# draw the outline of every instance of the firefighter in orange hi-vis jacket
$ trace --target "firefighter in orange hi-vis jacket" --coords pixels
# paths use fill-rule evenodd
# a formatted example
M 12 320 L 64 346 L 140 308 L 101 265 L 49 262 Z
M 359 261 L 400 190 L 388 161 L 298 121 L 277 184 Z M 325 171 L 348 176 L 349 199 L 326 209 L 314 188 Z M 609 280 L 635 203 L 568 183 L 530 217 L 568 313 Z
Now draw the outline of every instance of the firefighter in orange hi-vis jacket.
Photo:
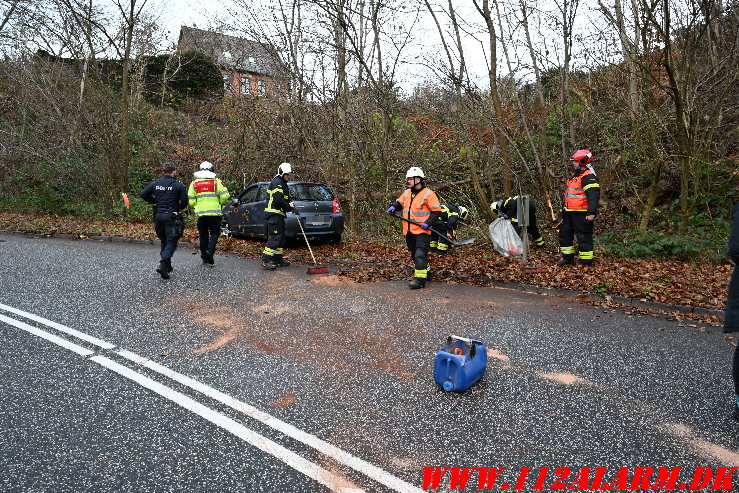
M 573 174 L 567 179 L 559 230 L 559 244 L 562 257 L 555 265 L 562 266 L 575 263 L 574 235 L 576 236 L 579 252 L 578 267 L 590 266 L 593 262 L 593 240 L 594 222 L 596 217 L 600 195 L 600 187 L 598 179 L 592 166 L 593 158 L 592 152 L 586 149 L 582 149 L 575 152 L 570 158 L 573 168 Z
M 412 167 L 406 172 L 407 188 L 393 204 L 388 208 L 387 213 L 391 214 L 397 211 L 402 213 L 403 223 L 403 232 L 406 238 L 406 243 L 415 266 L 414 277 L 408 286 L 412 289 L 424 288 L 429 277 L 430 271 L 428 260 L 431 238 L 431 225 L 440 218 L 442 210 L 439 200 L 435 192 L 426 187 L 424 171 L 418 167 Z

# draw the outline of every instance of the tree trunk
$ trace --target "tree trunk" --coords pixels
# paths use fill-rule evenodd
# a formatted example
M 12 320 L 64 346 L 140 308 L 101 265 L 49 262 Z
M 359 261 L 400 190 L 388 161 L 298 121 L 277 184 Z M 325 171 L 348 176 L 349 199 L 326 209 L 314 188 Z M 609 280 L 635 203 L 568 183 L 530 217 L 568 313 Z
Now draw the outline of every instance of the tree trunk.
M 478 11 L 482 16 L 485 22 L 488 32 L 488 38 L 490 53 L 490 63 L 488 69 L 488 77 L 490 88 L 490 96 L 493 109 L 493 139 L 501 158 L 503 193 L 507 195 L 511 194 L 513 187 L 513 175 L 511 162 L 508 150 L 508 141 L 503 130 L 504 126 L 503 112 L 498 90 L 497 77 L 497 42 L 496 29 L 493 21 L 489 4 L 489 0 L 482 0 L 482 8 L 478 5 L 477 0 L 473 0 Z

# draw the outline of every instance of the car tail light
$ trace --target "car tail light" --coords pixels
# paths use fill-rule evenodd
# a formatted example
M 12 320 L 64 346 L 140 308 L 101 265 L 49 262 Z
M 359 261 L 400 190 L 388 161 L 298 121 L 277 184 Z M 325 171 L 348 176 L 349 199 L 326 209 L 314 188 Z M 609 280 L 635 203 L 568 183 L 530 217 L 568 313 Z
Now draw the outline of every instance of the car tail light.
M 334 198 L 332 202 L 333 209 L 333 213 L 335 214 L 343 212 L 342 211 L 340 204 L 337 198 Z

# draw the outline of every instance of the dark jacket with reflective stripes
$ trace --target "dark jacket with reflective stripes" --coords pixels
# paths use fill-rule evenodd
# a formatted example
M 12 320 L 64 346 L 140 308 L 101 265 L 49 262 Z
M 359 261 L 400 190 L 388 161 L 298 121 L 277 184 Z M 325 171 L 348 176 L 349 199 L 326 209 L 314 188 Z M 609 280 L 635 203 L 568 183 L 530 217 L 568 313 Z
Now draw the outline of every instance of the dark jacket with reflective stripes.
M 165 175 L 144 188 L 140 194 L 140 197 L 147 202 L 155 205 L 155 212 L 177 212 L 187 207 L 188 203 L 187 190 L 185 186 L 170 175 Z
M 279 214 L 284 216 L 288 212 L 293 210 L 293 208 L 290 204 L 289 189 L 286 181 L 282 176 L 278 175 L 273 178 L 273 179 L 267 189 L 268 199 L 265 209 L 265 214 Z
M 459 209 L 456 205 L 450 204 L 441 204 L 441 211 L 440 220 L 445 222 L 449 230 L 455 230 L 459 219 Z

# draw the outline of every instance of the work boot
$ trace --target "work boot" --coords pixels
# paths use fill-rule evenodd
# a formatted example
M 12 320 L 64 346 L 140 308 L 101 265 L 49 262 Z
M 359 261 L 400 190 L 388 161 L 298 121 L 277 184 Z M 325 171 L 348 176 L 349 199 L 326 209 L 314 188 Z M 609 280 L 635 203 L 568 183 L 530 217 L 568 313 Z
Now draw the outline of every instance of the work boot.
M 277 269 L 277 264 L 271 261 L 263 261 L 262 264 L 263 268 L 267 270 L 273 270 Z
M 286 267 L 291 265 L 292 264 L 288 261 L 284 259 L 281 259 L 277 261 L 274 263 L 278 266 L 276 267 Z
M 170 279 L 169 272 L 171 272 L 171 263 L 165 260 L 161 260 L 158 267 L 157 266 L 156 272 L 159 273 L 163 280 L 164 279 Z
M 556 266 L 561 267 L 562 267 L 566 265 L 574 264 L 574 259 L 571 257 L 565 257 L 563 256 L 559 261 L 555 263 Z
M 173 266 L 172 268 L 171 260 L 168 260 L 167 263 L 167 272 L 170 273 L 173 271 Z
M 593 265 L 593 261 L 591 260 L 584 260 L 580 259 L 577 264 L 577 266 L 578 268 L 589 267 Z
M 419 289 L 425 287 L 426 281 L 426 279 L 422 278 L 414 277 L 412 281 L 409 284 L 409 288 L 412 289 Z
M 208 259 L 207 257 L 206 262 L 210 265 L 214 265 L 214 253 L 210 252 L 208 254 Z

